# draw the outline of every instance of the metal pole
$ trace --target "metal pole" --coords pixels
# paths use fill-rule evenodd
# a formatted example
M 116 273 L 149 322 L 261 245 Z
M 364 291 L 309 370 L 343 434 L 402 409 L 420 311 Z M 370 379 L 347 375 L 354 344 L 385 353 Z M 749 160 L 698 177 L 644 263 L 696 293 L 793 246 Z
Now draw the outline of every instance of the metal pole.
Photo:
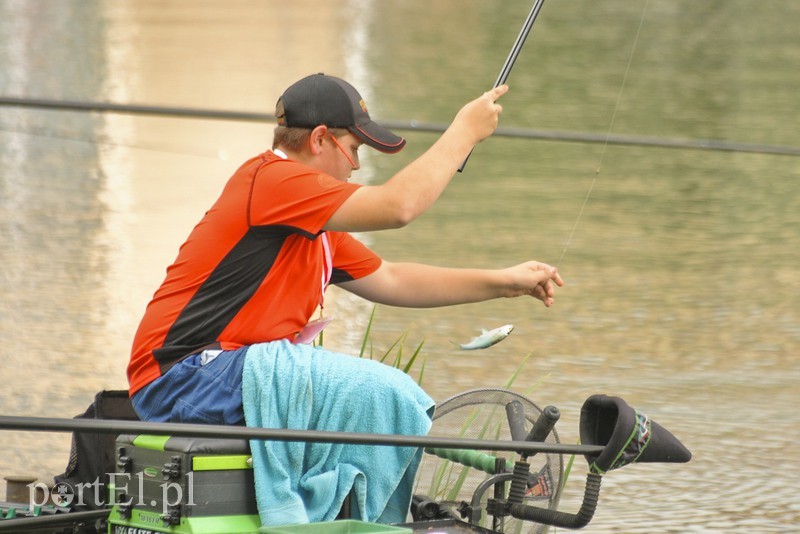
M 598 454 L 605 448 L 597 445 L 577 445 L 563 444 L 434 437 L 305 430 L 295 430 L 216 425 L 172 423 L 161 423 L 120 420 L 74 419 L 8 416 L 0 416 L 0 429 L 24 431 L 69 432 L 86 432 L 116 434 L 144 434 L 228 439 L 337 443 L 361 444 L 366 445 L 465 449 L 507 451 L 519 451 L 523 453 Z
M 507 127 L 500 127 L 494 132 L 493 137 L 505 137 L 595 144 L 593 143 L 614 145 L 720 151 L 777 155 L 800 156 L 800 147 L 776 145 L 768 145 L 709 139 L 667 138 L 637 135 L 609 135 L 597 133 L 574 131 L 563 131 Z M 137 115 L 168 116 L 183 118 L 190 118 L 275 123 L 275 117 L 271 114 L 209 109 L 77 101 L 0 97 L 0 106 L 46 109 L 60 111 L 79 111 L 121 113 Z M 401 130 L 434 133 L 443 133 L 449 125 L 442 123 L 430 123 L 414 120 L 403 121 L 381 119 L 380 123 L 392 130 Z
M 275 118 L 273 114 L 195 108 L 128 104 L 120 104 L 101 102 L 90 102 L 12 97 L 0 97 L 0 106 L 40 108 L 67 111 L 110 112 L 144 115 L 167 116 L 190 118 L 242 121 L 269 122 L 274 122 Z

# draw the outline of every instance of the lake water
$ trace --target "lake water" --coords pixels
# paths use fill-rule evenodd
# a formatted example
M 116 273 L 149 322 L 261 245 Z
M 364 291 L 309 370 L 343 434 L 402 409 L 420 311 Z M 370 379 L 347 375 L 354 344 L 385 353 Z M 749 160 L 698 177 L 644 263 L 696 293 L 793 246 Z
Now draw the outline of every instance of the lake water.
M 533 258 L 557 264 L 567 283 L 550 310 L 531 300 L 505 300 L 432 310 L 376 309 L 372 331 L 373 354 L 381 354 L 403 335 L 404 358 L 423 342 L 424 386 L 439 401 L 466 389 L 501 386 L 522 366 L 511 389 L 561 409 L 561 441 L 577 442 L 579 406 L 594 392 L 619 395 L 672 431 L 695 455 L 688 465 L 638 465 L 607 476 L 591 532 L 786 532 L 800 524 L 798 438 L 800 434 L 800 253 L 800 158 L 795 156 L 494 137 L 481 144 L 434 208 L 405 229 L 362 236 L 387 260 L 498 268 Z M 182 241 L 240 162 L 270 146 L 273 124 L 0 107 L 0 329 L 3 414 L 70 417 L 83 411 L 100 389 L 123 389 L 130 341 L 141 314 Z M 0 0 L 0 95 L 219 109 L 270 113 L 283 88 L 306 74 L 320 71 L 345 77 L 360 89 L 376 119 L 446 124 L 463 103 L 491 87 L 530 8 L 530 3 L 466 0 L 379 2 L 374 0 L 197 2 Z M 793 2 L 655 0 L 553 1 L 546 3 L 509 79 L 501 126 L 559 131 L 800 147 L 800 4 Z M 45 480 L 66 466 L 69 436 L 4 432 L 0 434 L 0 476 L 31 474 Z M 336 291 L 336 316 L 325 345 L 356 353 L 373 306 Z M 425 150 L 436 134 L 410 130 L 408 148 L 394 157 L 364 150 L 357 182 L 381 182 Z M 452 345 L 507 322 L 517 326 L 511 337 L 486 351 L 462 352 Z M 561 508 L 577 511 L 585 469 L 578 460 Z

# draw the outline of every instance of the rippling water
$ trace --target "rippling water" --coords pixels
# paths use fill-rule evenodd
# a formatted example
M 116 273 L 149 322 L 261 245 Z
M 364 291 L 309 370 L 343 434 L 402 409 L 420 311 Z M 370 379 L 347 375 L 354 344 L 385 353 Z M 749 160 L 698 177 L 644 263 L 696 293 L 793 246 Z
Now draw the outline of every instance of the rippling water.
M 800 158 L 783 156 L 494 138 L 480 145 L 435 208 L 406 229 L 363 237 L 385 258 L 494 268 L 533 258 L 558 264 L 567 284 L 550 310 L 529 301 L 507 300 L 435 310 L 377 309 L 372 336 L 376 354 L 405 333 L 407 355 L 424 340 L 424 385 L 439 401 L 465 389 L 503 385 L 522 364 L 512 389 L 561 408 L 560 438 L 576 442 L 579 407 L 587 396 L 600 391 L 621 396 L 675 433 L 695 453 L 691 464 L 677 466 L 639 465 L 606 476 L 599 510 L 589 529 L 595 532 L 785 532 L 800 522 L 800 463 L 793 452 L 800 428 L 799 310 Z M 70 417 L 84 410 L 97 390 L 124 388 L 128 346 L 138 319 L 180 243 L 241 161 L 268 146 L 273 125 L 0 108 L 0 330 L 4 384 L 0 414 Z M 492 84 L 530 6 L 517 2 L 439 1 L 232 2 L 58 2 L 0 0 L 0 91 L 1 95 L 183 106 L 269 112 L 283 87 L 311 71 L 344 75 L 361 89 L 375 118 L 447 123 L 460 105 Z M 513 90 L 504 100 L 503 126 L 800 146 L 797 88 L 800 84 L 800 6 L 790 3 L 723 2 L 584 0 L 547 3 L 509 79 Z M 31 474 L 46 479 L 65 467 L 67 436 L 1 432 L 0 475 Z M 351 352 L 357 349 L 372 306 L 336 292 L 337 324 L 326 343 Z M 409 147 L 396 157 L 365 153 L 359 181 L 380 181 L 424 150 L 435 139 L 431 133 L 409 132 Z M 484 352 L 461 353 L 451 344 L 506 322 L 517 326 L 509 339 Z M 561 507 L 576 511 L 584 471 L 577 461 Z

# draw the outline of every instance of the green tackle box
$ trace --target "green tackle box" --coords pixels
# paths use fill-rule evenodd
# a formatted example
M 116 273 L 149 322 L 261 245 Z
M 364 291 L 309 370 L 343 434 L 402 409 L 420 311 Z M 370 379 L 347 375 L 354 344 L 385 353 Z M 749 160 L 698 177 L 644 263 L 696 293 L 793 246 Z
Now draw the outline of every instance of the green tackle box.
M 143 435 L 120 435 L 116 442 L 116 456 L 117 468 L 112 480 L 114 502 L 109 519 L 109 534 L 189 533 L 226 534 L 257 532 L 261 525 L 257 509 L 252 461 L 247 440 L 174 437 Z

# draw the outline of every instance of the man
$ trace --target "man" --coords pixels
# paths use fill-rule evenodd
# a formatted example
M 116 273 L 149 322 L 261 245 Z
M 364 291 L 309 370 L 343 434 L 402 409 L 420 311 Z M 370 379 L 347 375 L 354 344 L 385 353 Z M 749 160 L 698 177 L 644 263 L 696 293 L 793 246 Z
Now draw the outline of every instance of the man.
M 386 432 L 426 433 L 433 402 L 416 385 L 371 362 L 337 355 L 295 343 L 310 341 L 325 324 L 326 318 L 311 319 L 316 310 L 324 310 L 324 290 L 330 282 L 371 301 L 392 306 L 432 307 L 527 295 L 552 306 L 555 286 L 564 284 L 554 267 L 533 261 L 503 269 L 460 269 L 384 261 L 348 233 L 404 227 L 427 210 L 438 198 L 473 147 L 496 130 L 501 106 L 495 102 L 509 89 L 502 85 L 463 106 L 442 136 L 423 154 L 382 185 L 364 186 L 348 182 L 352 172 L 360 168 L 358 150 L 362 143 L 388 154 L 401 151 L 406 141 L 371 120 L 362 97 L 348 82 L 316 73 L 295 83 L 278 99 L 273 150 L 252 158 L 235 172 L 217 201 L 191 233 L 145 313 L 135 337 L 128 374 L 133 405 L 144 420 L 233 424 L 295 426 L 293 396 L 299 391 L 323 391 L 322 379 L 312 375 L 334 369 L 333 384 L 325 382 L 332 399 L 352 399 L 341 411 L 372 407 L 381 393 L 372 391 L 379 385 L 404 396 L 391 404 L 400 422 L 408 411 L 409 427 L 385 427 Z M 395 518 L 407 510 L 406 494 L 395 501 L 383 494 L 376 502 L 359 504 L 361 516 L 368 520 Z M 303 426 L 333 430 L 347 428 L 347 414 L 329 413 L 327 421 L 307 419 L 328 405 L 308 405 Z M 419 458 L 405 454 L 396 458 L 400 477 L 390 483 L 395 485 L 411 481 Z M 290 390 L 298 372 L 308 376 L 300 390 Z M 317 520 L 317 516 L 302 517 L 286 514 L 286 521 Z M 345 490 L 359 477 L 351 472 L 342 484 Z M 269 420 L 258 409 L 260 402 L 266 402 Z M 287 493 L 297 492 L 297 481 L 290 481 Z M 275 408 L 288 399 L 284 411 Z M 367 481 L 380 475 L 366 473 Z

